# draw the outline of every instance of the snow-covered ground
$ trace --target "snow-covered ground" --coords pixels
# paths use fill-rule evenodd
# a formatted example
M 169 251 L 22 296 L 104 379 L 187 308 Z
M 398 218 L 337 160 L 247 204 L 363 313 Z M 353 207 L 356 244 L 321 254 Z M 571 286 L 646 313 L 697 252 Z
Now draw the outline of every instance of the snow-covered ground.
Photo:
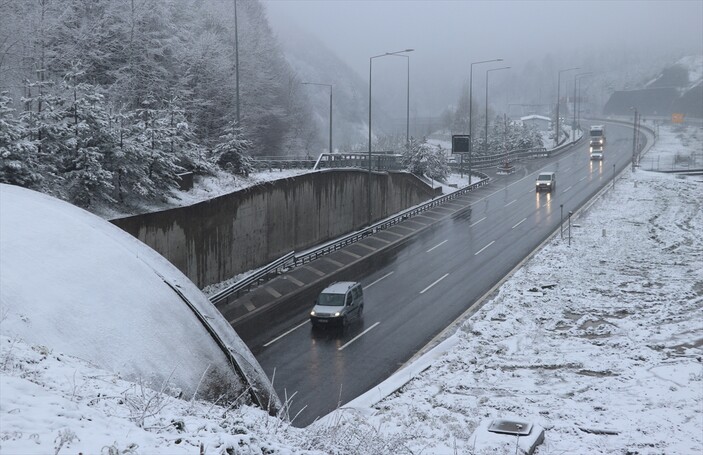
M 193 188 L 188 191 L 180 191 L 169 197 L 165 201 L 160 203 L 144 204 L 138 211 L 139 213 L 163 210 L 180 206 L 187 206 L 233 192 L 265 182 L 292 177 L 305 173 L 310 173 L 311 169 L 274 169 L 276 170 L 254 172 L 246 177 L 233 175 L 224 171 L 218 171 L 212 176 L 196 176 Z M 99 207 L 95 209 L 96 214 L 104 218 L 109 219 L 131 215 L 131 212 L 118 211 L 110 207 Z
M 308 428 L 298 429 L 253 408 L 226 409 L 215 403 L 186 401 L 121 380 L 116 375 L 56 351 L 50 346 L 29 345 L 20 339 L 0 335 L 0 454 L 124 454 L 235 453 L 436 454 L 479 453 L 483 443 L 471 436 L 485 419 L 513 417 L 534 422 L 547 430 L 538 454 L 703 454 L 703 184 L 699 177 L 680 178 L 640 170 L 626 174 L 593 205 L 572 220 L 571 244 L 557 236 L 500 287 L 476 313 L 459 325 L 441 346 L 450 348 L 431 353 L 388 382 Z M 647 158 L 671 148 L 702 150 L 701 130 L 689 127 L 683 132 L 661 125 L 659 141 Z M 515 453 L 515 444 L 490 453 Z

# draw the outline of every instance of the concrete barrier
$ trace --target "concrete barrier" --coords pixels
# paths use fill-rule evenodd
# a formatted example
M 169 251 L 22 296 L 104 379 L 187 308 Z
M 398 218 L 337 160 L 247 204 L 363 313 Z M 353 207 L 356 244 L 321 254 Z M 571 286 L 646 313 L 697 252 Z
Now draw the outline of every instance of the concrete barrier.
M 257 268 L 293 250 L 299 251 L 361 228 L 367 224 L 367 171 L 353 169 L 330 169 L 272 181 L 189 206 L 112 220 L 116 225 L 148 245 L 166 258 L 201 288 L 226 280 L 243 272 Z M 412 174 L 406 172 L 371 173 L 372 222 L 433 198 L 431 188 Z

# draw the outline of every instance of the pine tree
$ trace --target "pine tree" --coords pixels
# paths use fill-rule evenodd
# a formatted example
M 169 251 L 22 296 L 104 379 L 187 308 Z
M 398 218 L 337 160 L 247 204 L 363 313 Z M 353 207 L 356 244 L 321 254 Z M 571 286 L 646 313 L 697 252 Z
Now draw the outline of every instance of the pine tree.
M 41 180 L 41 176 L 38 171 L 36 144 L 27 138 L 27 132 L 24 127 L 13 115 L 12 100 L 5 91 L 0 96 L 0 182 L 12 184 L 30 188 L 36 187 Z
M 28 83 L 26 88 L 28 96 L 21 99 L 25 107 L 19 117 L 28 134 L 26 138 L 36 144 L 36 160 L 38 172 L 42 175 L 40 190 L 66 200 L 67 198 L 61 174 L 61 162 L 67 151 L 67 139 L 70 135 L 64 118 L 65 100 L 57 91 L 51 81 L 39 81 Z
M 221 142 L 216 146 L 213 152 L 213 161 L 217 163 L 220 167 L 234 174 L 247 175 L 254 170 L 248 152 L 252 146 L 251 142 L 243 137 L 241 130 L 235 122 L 230 122 L 225 133 L 221 138 Z
M 143 164 L 146 159 L 145 148 L 139 139 L 141 131 L 138 127 L 135 112 L 120 112 L 112 120 L 111 128 L 116 140 L 114 152 L 109 167 L 113 173 L 113 185 L 115 189 L 117 201 L 124 203 L 150 197 L 155 191 L 147 177 L 145 168 Z
M 419 141 L 411 137 L 408 150 L 403 153 L 403 165 L 412 173 L 418 175 L 426 175 L 431 178 L 440 181 L 445 180 L 449 173 L 449 168 L 447 163 L 446 152 L 439 146 L 433 146 L 427 143 L 426 140 Z
M 112 181 L 113 175 L 111 171 L 106 168 L 115 147 L 115 139 L 109 128 L 110 120 L 105 107 L 104 97 L 96 93 L 95 87 L 88 84 L 79 84 L 73 88 L 73 105 L 65 111 L 66 121 L 72 134 L 67 141 L 67 152 L 63 159 L 62 169 L 66 183 L 69 200 L 79 206 L 88 207 L 97 202 L 114 202 L 112 195 L 113 185 Z
M 171 153 L 171 144 L 172 136 L 170 128 L 171 118 L 167 111 L 155 108 L 156 103 L 153 97 L 149 97 L 142 104 L 142 108 L 137 111 L 138 122 L 136 128 L 140 131 L 137 140 L 143 148 L 142 155 L 144 159 L 145 173 L 146 180 L 144 184 L 146 191 L 146 196 L 151 199 L 161 199 L 165 196 L 170 195 L 178 186 L 178 178 L 177 174 L 184 169 L 178 165 L 178 158 L 175 153 Z

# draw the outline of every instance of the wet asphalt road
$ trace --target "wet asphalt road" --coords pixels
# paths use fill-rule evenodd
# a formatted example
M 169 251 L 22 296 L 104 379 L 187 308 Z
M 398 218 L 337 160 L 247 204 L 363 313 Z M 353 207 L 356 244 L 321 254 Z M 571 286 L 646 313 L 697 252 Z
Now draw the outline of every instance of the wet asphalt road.
M 492 175 L 492 183 L 456 201 L 467 207 L 420 233 L 398 251 L 378 259 L 377 266 L 361 279 L 365 296 L 364 317 L 344 329 L 312 330 L 306 310 L 302 312 L 284 327 L 278 325 L 260 333 L 255 344 L 249 346 L 273 383 L 282 401 L 289 403 L 289 415 L 295 426 L 305 426 L 368 390 L 392 374 L 490 289 L 559 226 L 562 203 L 565 222 L 569 211 L 575 211 L 605 185 L 612 185 L 613 176 L 629 164 L 632 148 L 631 129 L 608 124 L 606 156 L 602 162 L 589 160 L 587 140 L 552 160 L 541 159 L 518 164 L 516 173 L 508 176 Z M 536 174 L 541 171 L 557 171 L 557 188 L 553 194 L 535 192 Z

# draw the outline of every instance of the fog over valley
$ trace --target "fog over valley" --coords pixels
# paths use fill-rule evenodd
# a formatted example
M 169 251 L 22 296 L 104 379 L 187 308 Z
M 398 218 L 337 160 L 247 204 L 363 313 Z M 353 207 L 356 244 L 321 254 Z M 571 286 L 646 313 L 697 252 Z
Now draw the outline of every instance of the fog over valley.
M 641 78 L 654 76 L 663 65 L 671 64 L 684 55 L 699 55 L 703 52 L 702 3 L 694 1 L 366 1 L 298 1 L 264 0 L 270 22 L 286 49 L 295 48 L 300 30 L 315 37 L 368 84 L 369 58 L 376 55 L 411 48 L 411 111 L 418 116 L 439 115 L 448 105 L 456 105 L 462 89 L 468 83 L 470 62 L 500 58 L 512 69 L 491 79 L 491 88 L 501 109 L 512 103 L 553 103 L 556 95 L 557 70 L 574 66 L 599 73 L 592 79 L 637 84 Z M 387 95 L 386 103 L 378 103 L 393 116 L 404 116 L 406 61 L 399 59 L 374 60 L 374 97 Z M 474 66 L 474 90 L 483 93 L 486 66 Z

